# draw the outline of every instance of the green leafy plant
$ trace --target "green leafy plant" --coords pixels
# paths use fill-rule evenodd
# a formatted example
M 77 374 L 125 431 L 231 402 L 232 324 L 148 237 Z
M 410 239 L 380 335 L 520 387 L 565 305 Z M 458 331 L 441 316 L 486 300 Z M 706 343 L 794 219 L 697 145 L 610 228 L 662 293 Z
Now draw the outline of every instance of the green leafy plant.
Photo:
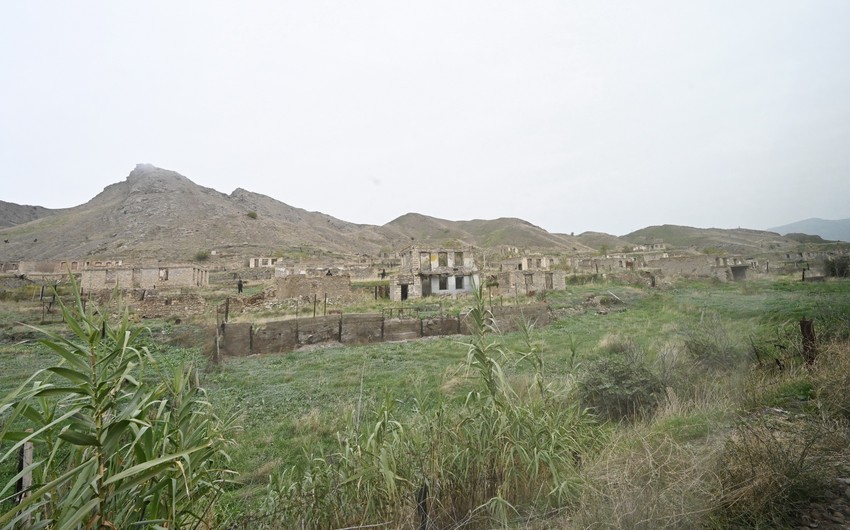
M 651 415 L 658 406 L 664 396 L 664 390 L 660 380 L 643 365 L 621 357 L 605 357 L 586 364 L 577 380 L 577 390 L 582 403 L 592 409 L 601 419 L 615 421 L 637 419 Z
M 6 483 L 1 495 L 7 500 L 14 495 L 17 479 L 31 474 L 33 485 L 23 492 L 18 505 L 5 504 L 0 519 L 2 527 L 67 528 L 129 528 L 135 525 L 165 527 L 207 526 L 214 503 L 231 473 L 226 467 L 229 423 L 220 420 L 212 411 L 203 390 L 193 383 L 193 368 L 180 365 L 161 371 L 147 347 L 138 347 L 142 329 L 131 329 L 126 314 L 114 328 L 99 311 L 85 310 L 75 283 L 75 301 L 73 306 L 60 305 L 70 336 L 48 333 L 42 343 L 56 355 L 57 363 L 36 373 L 0 400 L 0 414 L 3 420 L 0 439 L 4 446 L 0 464 L 17 458 L 20 448 L 32 444 L 34 456 L 32 463 Z
M 245 215 L 251 219 L 256 219 L 258 218 L 258 214 L 254 211 L 250 211 Z

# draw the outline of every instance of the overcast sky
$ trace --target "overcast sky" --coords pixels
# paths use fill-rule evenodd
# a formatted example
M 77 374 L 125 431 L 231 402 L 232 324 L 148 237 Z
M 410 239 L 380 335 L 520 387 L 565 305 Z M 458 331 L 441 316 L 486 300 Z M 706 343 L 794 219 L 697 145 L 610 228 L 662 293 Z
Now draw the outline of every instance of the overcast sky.
M 601 231 L 621 235 L 645 226 L 663 223 L 726 228 L 767 228 L 811 217 L 850 218 L 850 0 L 684 1 L 338 1 L 33 1 L 3 2 L 0 15 L 0 200 L 56 208 L 81 205 L 112 184 L 123 180 L 138 162 L 178 171 L 200 185 L 228 193 L 239 187 L 351 222 L 383 224 L 409 211 L 453 220 L 520 217 L 553 232 Z

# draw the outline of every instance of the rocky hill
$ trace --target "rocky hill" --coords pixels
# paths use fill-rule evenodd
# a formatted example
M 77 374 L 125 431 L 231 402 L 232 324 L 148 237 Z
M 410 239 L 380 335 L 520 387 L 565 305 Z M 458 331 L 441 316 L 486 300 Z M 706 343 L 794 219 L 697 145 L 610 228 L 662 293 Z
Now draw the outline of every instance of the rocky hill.
M 0 229 L 0 236 L 5 241 L 0 248 L 0 261 L 35 260 L 93 257 L 112 259 L 121 258 L 149 261 L 187 261 L 208 252 L 237 256 L 322 256 L 390 253 L 412 244 L 427 246 L 473 245 L 478 246 L 512 245 L 523 248 L 556 252 L 593 251 L 573 237 L 549 232 L 520 219 L 448 221 L 415 214 L 405 215 L 383 226 L 354 224 L 317 212 L 310 212 L 244 189 L 237 189 L 229 195 L 198 185 L 178 173 L 141 163 L 122 181 L 109 186 L 85 204 L 62 210 L 52 210 L 4 205 L 2 218 L 12 226 Z M 22 213 L 32 211 L 29 219 Z
M 25 223 L 60 212 L 63 210 L 48 209 L 40 206 L 20 205 L 3 201 L 0 201 L 0 228 L 9 227 Z
M 178 173 L 141 163 L 123 181 L 110 185 L 84 205 L 58 210 L 0 202 L 0 261 L 45 260 L 76 258 L 132 259 L 138 261 L 189 261 L 210 253 L 237 258 L 256 256 L 346 258 L 361 255 L 391 254 L 407 246 L 437 247 L 476 246 L 510 253 L 515 248 L 542 252 L 580 254 L 620 251 L 632 245 L 662 240 L 670 248 L 682 251 L 753 254 L 791 249 L 820 242 L 797 236 L 785 237 L 773 232 L 743 229 L 706 229 L 668 225 L 648 227 L 620 237 L 594 231 L 575 236 L 549 232 L 520 218 L 452 221 L 410 212 L 382 226 L 349 223 L 320 212 L 311 212 L 285 204 L 273 198 L 238 188 L 229 195 L 198 185 Z

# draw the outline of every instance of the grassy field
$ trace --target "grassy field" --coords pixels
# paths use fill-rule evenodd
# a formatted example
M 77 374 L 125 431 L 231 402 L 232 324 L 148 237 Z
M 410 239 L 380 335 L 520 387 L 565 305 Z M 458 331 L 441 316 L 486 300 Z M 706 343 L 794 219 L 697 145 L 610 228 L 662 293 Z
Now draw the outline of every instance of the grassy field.
M 615 528 L 704 527 L 771 527 L 791 523 L 804 502 L 824 494 L 827 478 L 846 471 L 849 412 L 841 384 L 847 383 L 847 344 L 850 333 L 850 282 L 803 283 L 783 278 L 739 283 L 680 281 L 654 290 L 637 283 L 599 281 L 545 294 L 557 321 L 548 326 L 502 336 L 496 334 L 355 346 L 314 347 L 284 354 L 225 359 L 219 366 L 207 365 L 201 355 L 210 345 L 192 345 L 194 323 L 150 322 L 146 342 L 163 363 L 196 362 L 213 408 L 223 417 L 237 416 L 231 465 L 240 475 L 218 502 L 213 526 L 237 528 L 336 528 L 372 525 L 390 528 L 417 528 L 416 495 L 429 485 L 430 527 L 586 528 L 602 521 Z M 35 317 L 26 302 L 2 302 L 0 324 L 7 339 L 0 347 L 0 388 L 6 390 L 55 358 L 33 341 L 33 332 L 15 321 Z M 802 367 L 798 321 L 814 318 L 824 366 Z M 771 473 L 747 476 L 748 465 L 762 464 L 767 452 Z M 745 485 L 750 484 L 775 497 L 771 504 Z M 474 306 L 472 298 L 457 305 Z

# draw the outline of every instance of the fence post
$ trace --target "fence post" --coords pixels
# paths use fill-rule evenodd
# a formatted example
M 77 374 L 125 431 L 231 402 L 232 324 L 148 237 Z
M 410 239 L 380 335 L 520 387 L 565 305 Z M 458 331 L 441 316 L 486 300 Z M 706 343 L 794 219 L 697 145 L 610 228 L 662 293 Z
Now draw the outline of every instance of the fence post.
M 812 364 L 816 355 L 816 337 L 813 322 L 814 321 L 804 318 L 800 320 L 800 327 L 802 336 L 803 348 L 803 354 L 806 364 Z
M 417 491 L 417 513 L 419 520 L 418 530 L 427 530 L 428 526 L 428 487 L 426 482 L 423 482 L 422 486 Z
M 21 504 L 29 495 L 29 490 L 32 486 L 32 474 L 30 470 L 22 476 L 17 482 L 16 489 L 15 504 Z M 32 442 L 27 442 L 19 449 L 18 472 L 22 471 L 32 464 L 33 456 L 33 446 Z M 29 518 L 27 518 L 25 526 L 29 526 Z M 26 432 L 31 433 L 33 429 L 27 429 Z

